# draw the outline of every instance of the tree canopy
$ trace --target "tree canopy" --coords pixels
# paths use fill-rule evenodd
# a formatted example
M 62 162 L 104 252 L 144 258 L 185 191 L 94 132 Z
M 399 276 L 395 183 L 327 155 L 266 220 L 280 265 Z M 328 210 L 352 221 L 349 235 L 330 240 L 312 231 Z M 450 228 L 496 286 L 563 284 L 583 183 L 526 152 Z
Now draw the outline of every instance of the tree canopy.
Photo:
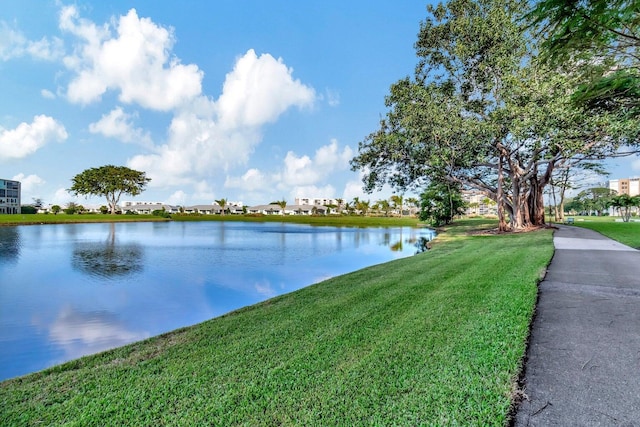
M 141 194 L 150 180 L 145 173 L 122 166 L 107 165 L 100 167 L 88 169 L 76 175 L 72 180 L 72 186 L 69 190 L 72 194 L 77 195 L 106 197 L 110 213 L 115 214 L 117 209 L 117 205 L 122 194 L 127 194 L 134 196 Z
M 638 101 L 640 94 L 640 0 L 537 0 L 525 18 L 543 40 L 542 46 L 544 58 L 553 63 L 571 63 L 581 74 L 582 80 L 575 93 L 575 100 L 592 108 L 617 109 L 634 116 L 640 115 L 640 105 Z
M 601 111 L 596 114 L 575 104 L 571 99 L 580 76 L 575 73 L 540 61 L 536 55 L 538 48 L 522 21 L 528 2 L 513 0 L 451 0 L 445 4 L 428 7 L 429 16 L 421 25 L 416 50 L 420 59 L 413 78 L 407 77 L 392 85 L 385 102 L 389 109 L 379 128 L 359 144 L 359 153 L 351 162 L 353 170 L 363 170 L 365 188 L 368 192 L 389 182 L 397 190 L 423 186 L 431 182 L 456 184 L 462 188 L 479 190 L 497 202 L 501 230 L 518 229 L 544 224 L 543 190 L 550 181 L 555 168 L 619 155 L 621 147 L 635 147 L 640 131 L 637 121 L 623 119 L 614 112 Z

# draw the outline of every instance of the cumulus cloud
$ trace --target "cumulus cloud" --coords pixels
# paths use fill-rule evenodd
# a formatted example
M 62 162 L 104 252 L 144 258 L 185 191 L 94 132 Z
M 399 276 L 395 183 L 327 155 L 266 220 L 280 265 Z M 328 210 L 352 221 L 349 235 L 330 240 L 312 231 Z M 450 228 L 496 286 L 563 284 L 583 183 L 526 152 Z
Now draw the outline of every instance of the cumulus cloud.
M 288 194 L 291 199 L 298 197 L 333 197 L 337 190 L 326 182 L 335 172 L 348 169 L 349 161 L 353 155 L 352 149 L 348 145 L 340 149 L 337 139 L 332 139 L 330 143 L 317 149 L 313 157 L 306 155 L 299 156 L 290 150 L 286 155 L 280 168 L 269 174 L 263 172 L 255 168 L 250 169 L 240 177 L 227 176 L 224 187 L 238 189 L 254 194 L 262 191 L 263 196 Z
M 25 56 L 29 56 L 35 59 L 50 61 L 57 60 L 63 56 L 63 43 L 61 39 L 57 38 L 49 39 L 45 37 L 39 40 L 35 41 L 28 40 L 23 33 L 16 29 L 10 28 L 6 22 L 0 20 L 0 60 L 6 61 L 11 59 Z
M 173 205 L 184 205 L 187 199 L 187 196 L 185 192 L 181 190 L 180 190 L 173 192 L 165 202 L 166 204 Z
M 44 115 L 36 115 L 31 123 L 24 122 L 20 124 L 14 129 L 8 130 L 0 128 L 0 159 L 23 158 L 35 152 L 51 141 L 63 141 L 67 139 L 68 135 L 63 125 L 52 118 Z
M 32 194 L 36 188 L 45 183 L 46 181 L 34 174 L 28 175 L 28 176 L 23 173 L 18 173 L 20 174 L 14 176 L 11 180 L 21 181 L 21 189 L 23 194 Z
M 258 57 L 252 48 L 245 55 L 238 59 L 232 72 L 227 74 L 223 87 L 223 92 L 217 103 L 221 125 L 227 128 L 233 128 L 259 126 L 276 120 L 280 114 L 292 106 L 305 107 L 312 105 L 316 97 L 315 91 L 292 77 L 293 70 L 285 65 L 281 59 L 277 60 L 268 54 L 263 54 Z
M 313 89 L 292 78 L 292 70 L 286 67 L 281 60 L 277 60 L 267 53 L 258 57 L 253 50 L 249 50 L 245 55 L 238 59 L 233 71 L 227 74 L 220 98 L 216 101 L 201 96 L 175 113 L 168 131 L 168 143 L 158 147 L 151 154 L 134 156 L 129 162 L 130 167 L 147 171 L 157 185 L 165 185 L 169 179 L 175 182 L 185 183 L 187 174 L 195 174 L 201 177 L 207 177 L 245 163 L 262 139 L 261 126 L 276 120 L 287 109 L 293 107 L 303 108 L 313 104 L 315 93 Z
M 75 75 L 68 86 L 67 95 L 69 100 L 74 103 L 87 104 L 100 100 L 103 94 L 109 90 L 118 91 L 120 101 L 126 103 L 136 103 L 146 108 L 163 111 L 169 111 L 184 104 L 201 93 L 202 72 L 195 64 L 183 65 L 179 59 L 169 54 L 175 41 L 172 28 L 167 29 L 157 25 L 148 18 L 139 18 L 135 9 L 131 9 L 125 16 L 121 16 L 111 24 L 100 27 L 85 19 L 80 18 L 77 10 L 73 5 L 62 8 L 59 24 L 61 29 L 74 35 L 81 40 L 74 53 L 64 58 L 64 63 Z
M 152 141 L 149 133 L 140 128 L 135 128 L 132 122 L 133 116 L 124 112 L 121 107 L 117 107 L 110 112 L 102 116 L 100 120 L 89 125 L 90 132 L 96 134 L 101 134 L 107 137 L 114 138 L 127 143 L 135 142 L 144 146 L 152 146 Z
M 284 168 L 282 174 L 282 183 L 286 185 L 308 185 L 315 184 L 327 177 L 337 170 L 343 170 L 347 168 L 349 164 L 349 160 L 353 157 L 353 151 L 349 146 L 345 146 L 342 151 L 339 151 L 337 140 L 332 139 L 330 144 L 323 146 L 317 150 L 313 159 L 305 155 L 298 157 L 291 151 L 287 153 L 284 162 Z
M 250 169 L 240 177 L 231 177 L 227 176 L 224 186 L 226 188 L 233 188 L 253 192 L 265 189 L 271 186 L 270 180 L 259 170 L 255 168 Z

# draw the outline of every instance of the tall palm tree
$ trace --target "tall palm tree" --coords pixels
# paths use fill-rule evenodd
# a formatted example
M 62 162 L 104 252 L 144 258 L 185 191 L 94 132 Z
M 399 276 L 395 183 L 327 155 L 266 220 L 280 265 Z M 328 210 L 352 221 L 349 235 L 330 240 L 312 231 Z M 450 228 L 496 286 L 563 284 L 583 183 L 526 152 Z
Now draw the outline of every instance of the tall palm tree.
M 413 197 L 410 197 L 406 199 L 406 203 L 408 203 L 410 208 L 417 208 L 419 209 L 419 201 L 417 198 Z M 415 210 L 411 209 L 412 213 L 415 214 Z
M 343 205 L 344 199 L 340 198 L 337 198 L 336 201 L 338 204 L 338 214 L 341 214 Z
M 393 208 L 395 209 L 399 209 L 400 215 L 401 217 L 403 213 L 403 197 L 400 195 L 392 195 L 390 199 L 393 204 Z
M 222 211 L 222 215 L 226 214 L 225 213 L 225 209 L 227 204 L 227 199 L 223 198 L 219 200 L 215 200 L 216 203 L 221 207 Z
M 383 211 L 385 215 L 385 217 L 389 216 L 390 206 L 390 204 L 388 200 L 384 199 L 379 201 L 380 206 Z
M 281 215 L 284 215 L 285 208 L 287 204 L 286 200 L 284 198 L 281 200 L 276 202 L 277 205 L 281 207 Z

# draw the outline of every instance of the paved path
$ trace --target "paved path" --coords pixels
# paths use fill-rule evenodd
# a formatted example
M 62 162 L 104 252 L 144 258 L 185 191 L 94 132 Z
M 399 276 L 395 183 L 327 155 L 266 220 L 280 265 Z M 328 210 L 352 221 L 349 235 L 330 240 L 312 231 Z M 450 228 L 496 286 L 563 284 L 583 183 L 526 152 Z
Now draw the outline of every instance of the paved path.
M 541 283 L 536 317 L 533 323 L 526 365 L 524 392 L 528 397 L 520 406 L 515 421 L 515 426 L 640 426 L 640 252 L 616 242 L 590 230 L 572 226 L 560 226 L 554 236 L 555 253 L 545 278 Z

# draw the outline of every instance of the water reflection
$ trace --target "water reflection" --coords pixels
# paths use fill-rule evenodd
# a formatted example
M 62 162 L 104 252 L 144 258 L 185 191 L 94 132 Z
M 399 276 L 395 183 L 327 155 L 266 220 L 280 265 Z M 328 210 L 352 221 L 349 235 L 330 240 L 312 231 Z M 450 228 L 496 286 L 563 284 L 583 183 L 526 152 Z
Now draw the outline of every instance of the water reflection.
M 60 312 L 53 323 L 49 327 L 49 336 L 51 341 L 61 347 L 65 354 L 64 360 L 68 360 L 123 345 L 135 341 L 144 339 L 150 336 L 148 332 L 130 330 L 125 323 L 115 314 L 106 310 L 92 311 L 82 311 L 70 306 L 65 306 Z
M 20 255 L 20 238 L 19 227 L 7 226 L 2 226 L 0 229 L 0 263 L 12 263 L 16 262 Z
M 314 227 L 289 224 L 196 222 L 178 223 L 83 224 L 0 228 L 0 270 L 0 380 L 42 369 L 52 364 L 121 345 L 199 322 L 332 277 L 376 264 L 415 254 L 420 242 L 425 248 L 433 232 L 427 229 L 385 228 Z M 110 286 L 86 286 L 93 283 L 106 281 Z
M 108 238 L 104 241 L 79 241 L 75 243 L 72 259 L 72 264 L 73 268 L 93 276 L 108 277 L 122 276 L 143 271 L 143 259 L 144 251 L 142 246 L 137 243 L 121 243 L 117 241 L 115 224 L 110 224 Z
M 430 244 L 429 244 L 433 237 L 426 237 L 422 236 L 415 240 L 414 246 L 417 248 L 416 253 L 417 254 L 424 252 L 430 249 Z

